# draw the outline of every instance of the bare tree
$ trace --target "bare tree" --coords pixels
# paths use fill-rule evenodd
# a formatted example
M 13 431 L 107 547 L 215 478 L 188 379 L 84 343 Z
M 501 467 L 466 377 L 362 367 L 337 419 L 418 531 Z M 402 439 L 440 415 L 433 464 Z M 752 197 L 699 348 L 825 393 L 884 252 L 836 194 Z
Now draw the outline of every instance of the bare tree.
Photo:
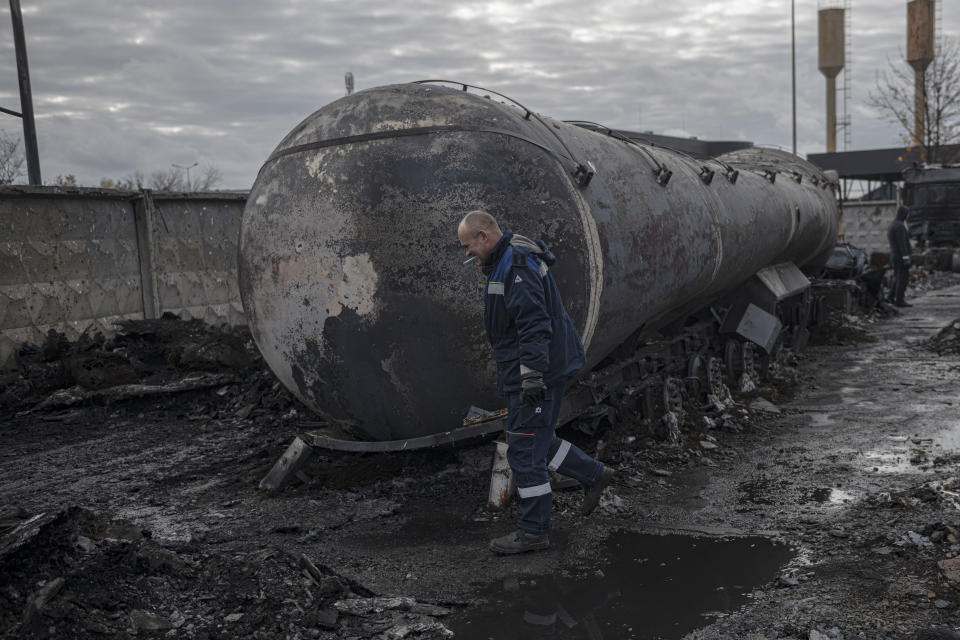
M 173 166 L 167 169 L 152 172 L 147 179 L 141 171 L 136 171 L 120 179 L 101 178 L 100 183 L 101 188 L 125 190 L 135 190 L 148 188 L 159 191 L 181 191 L 186 192 L 211 190 L 222 181 L 222 171 L 214 165 L 208 164 L 201 168 L 196 176 L 191 175 L 180 168 Z
M 211 190 L 222 181 L 222 173 L 219 168 L 211 164 L 201 167 L 198 177 L 193 180 L 192 184 L 188 184 L 186 190 L 193 191 L 206 191 Z
M 222 179 L 222 173 L 216 165 L 209 164 L 200 169 L 198 176 L 194 177 L 180 168 L 174 167 L 164 170 L 153 172 L 150 177 L 150 188 L 163 191 L 200 191 L 209 190 L 216 186 Z
M 921 151 L 924 162 L 931 163 L 951 162 L 957 158 L 947 157 L 943 147 L 960 141 L 960 46 L 955 39 L 946 39 L 943 43 L 937 56 L 926 70 L 923 102 L 926 106 L 922 139 L 918 139 L 914 130 L 916 119 L 913 70 L 905 60 L 890 61 L 888 71 L 878 77 L 875 91 L 869 94 L 867 104 L 881 111 L 888 120 L 902 128 L 901 136 L 906 146 L 916 148 Z
M 0 184 L 10 184 L 23 175 L 23 167 L 25 163 L 25 157 L 23 153 L 19 148 L 21 140 L 8 135 L 4 130 L 0 129 Z
M 159 191 L 173 191 L 180 190 L 183 178 L 181 171 L 172 167 L 167 169 L 153 172 L 150 176 L 149 183 L 150 188 Z
M 123 190 L 136 190 L 143 189 L 146 183 L 144 175 L 139 171 L 135 171 L 122 178 L 116 180 L 108 178 L 101 178 L 100 183 L 100 188 Z

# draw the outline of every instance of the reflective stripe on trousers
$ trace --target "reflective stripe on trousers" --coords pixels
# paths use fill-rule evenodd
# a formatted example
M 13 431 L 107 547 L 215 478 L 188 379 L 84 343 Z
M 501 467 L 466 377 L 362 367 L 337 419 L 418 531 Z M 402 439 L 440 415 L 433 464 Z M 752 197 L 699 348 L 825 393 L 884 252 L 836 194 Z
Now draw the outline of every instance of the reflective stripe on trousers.
M 592 485 L 599 476 L 603 466 L 572 444 L 557 437 L 554 432 L 559 416 L 566 381 L 548 387 L 545 400 L 536 408 L 523 403 L 520 393 L 511 395 L 508 400 L 507 459 L 517 482 L 521 513 L 518 528 L 531 533 L 542 534 L 549 530 L 552 505 L 552 493 L 550 487 L 548 468 L 575 479 L 587 486 Z

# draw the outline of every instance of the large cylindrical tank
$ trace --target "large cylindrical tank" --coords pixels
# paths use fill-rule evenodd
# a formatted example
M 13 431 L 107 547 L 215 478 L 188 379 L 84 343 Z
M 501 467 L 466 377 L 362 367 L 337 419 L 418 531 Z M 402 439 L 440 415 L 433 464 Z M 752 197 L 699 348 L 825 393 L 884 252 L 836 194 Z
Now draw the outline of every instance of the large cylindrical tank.
M 482 322 L 484 280 L 476 264 L 465 265 L 456 234 L 457 223 L 468 210 L 483 209 L 497 217 L 503 227 L 545 241 L 559 258 L 553 267 L 564 301 L 587 347 L 587 371 L 637 330 L 651 331 L 737 287 L 762 267 L 789 260 L 801 265 L 826 259 L 835 239 L 838 214 L 833 194 L 818 169 L 789 153 L 767 150 L 738 151 L 722 160 L 702 162 L 666 149 L 637 144 L 544 117 L 465 91 L 429 84 L 402 84 L 360 91 L 323 107 L 294 128 L 264 164 L 250 194 L 242 224 L 239 261 L 240 291 L 254 339 L 277 377 L 305 403 L 328 420 L 379 440 L 417 437 L 457 427 L 471 405 L 496 409 L 495 373 Z M 587 183 L 580 168 L 596 172 Z

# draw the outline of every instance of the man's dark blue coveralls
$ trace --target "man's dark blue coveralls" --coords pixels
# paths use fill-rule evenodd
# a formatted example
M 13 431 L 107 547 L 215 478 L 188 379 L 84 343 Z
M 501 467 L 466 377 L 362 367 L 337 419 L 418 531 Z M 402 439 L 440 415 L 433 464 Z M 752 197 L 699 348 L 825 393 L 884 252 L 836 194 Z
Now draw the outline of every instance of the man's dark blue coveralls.
M 498 394 L 508 398 L 508 461 L 517 482 L 521 511 L 518 528 L 531 534 L 544 534 L 549 530 L 552 495 L 548 468 L 575 479 L 588 488 L 599 479 L 603 465 L 554 433 L 566 384 L 585 362 L 584 349 L 578 333 L 564 308 L 554 279 L 548 268 L 556 259 L 542 242 L 533 242 L 507 229 L 482 265 L 488 277 L 485 299 L 485 324 L 498 370 Z M 533 370 L 541 372 L 547 389 L 546 397 L 537 407 L 523 403 L 521 395 L 521 371 Z

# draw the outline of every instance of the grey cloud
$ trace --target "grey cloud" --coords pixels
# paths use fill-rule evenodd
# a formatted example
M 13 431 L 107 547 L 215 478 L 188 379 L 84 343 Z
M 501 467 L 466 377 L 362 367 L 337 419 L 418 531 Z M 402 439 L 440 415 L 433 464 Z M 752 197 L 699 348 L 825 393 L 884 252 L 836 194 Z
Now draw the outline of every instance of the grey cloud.
M 225 187 L 248 188 L 261 164 L 279 140 L 307 114 L 343 94 L 343 72 L 353 70 L 359 88 L 429 77 L 443 77 L 488 86 L 553 117 L 595 120 L 614 126 L 717 138 L 736 138 L 788 146 L 790 141 L 789 5 L 783 0 L 743 0 L 737 3 L 682 0 L 666 3 L 598 2 L 589 6 L 569 0 L 500 3 L 507 15 L 498 16 L 489 3 L 424 1 L 256 2 L 252 0 L 150 3 L 87 1 L 82 12 L 65 0 L 23 0 L 45 177 L 74 172 L 86 184 L 105 176 L 118 177 L 137 169 L 146 172 L 195 161 L 216 163 L 224 171 Z M 896 130 L 862 105 L 878 71 L 903 47 L 905 2 L 858 0 L 853 12 L 853 137 L 856 148 L 897 145 Z M 824 81 L 816 69 L 816 10 L 798 1 L 798 126 L 801 152 L 822 151 Z M 0 105 L 12 107 L 18 103 L 13 65 L 0 65 Z M 957 33 L 955 9 L 944 7 L 944 33 Z M 0 58 L 13 60 L 12 43 L 0 39 Z M 16 132 L 19 122 L 4 118 L 0 127 Z M 8 12 L 0 11 L 0 23 L 9 24 Z

